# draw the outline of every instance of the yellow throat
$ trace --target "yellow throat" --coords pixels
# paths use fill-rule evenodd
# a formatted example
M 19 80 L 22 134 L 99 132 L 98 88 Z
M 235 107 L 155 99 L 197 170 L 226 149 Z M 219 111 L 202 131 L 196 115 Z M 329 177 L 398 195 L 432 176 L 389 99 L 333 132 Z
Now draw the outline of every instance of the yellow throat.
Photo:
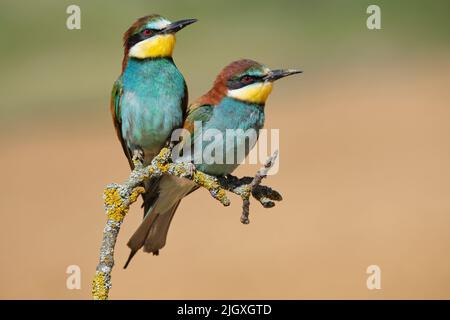
M 272 90 L 273 84 L 270 82 L 258 82 L 238 89 L 232 90 L 228 90 L 228 96 L 239 100 L 251 103 L 260 104 L 264 104 Z
M 129 56 L 140 59 L 150 58 L 165 57 L 171 57 L 175 46 L 176 39 L 173 34 L 164 34 L 162 35 L 157 35 L 147 39 L 139 42 L 129 49 Z

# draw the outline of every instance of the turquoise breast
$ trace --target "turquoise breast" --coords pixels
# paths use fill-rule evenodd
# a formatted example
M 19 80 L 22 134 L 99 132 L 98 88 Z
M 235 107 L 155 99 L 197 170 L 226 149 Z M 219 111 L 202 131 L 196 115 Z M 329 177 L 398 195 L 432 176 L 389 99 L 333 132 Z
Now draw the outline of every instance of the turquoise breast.
M 212 175 L 224 175 L 229 174 L 234 171 L 253 147 L 256 142 L 259 131 L 264 126 L 264 106 L 242 102 L 226 97 L 215 107 L 212 115 L 208 122 L 204 123 L 202 129 L 204 134 L 211 129 L 222 133 L 222 141 L 211 139 L 211 141 L 202 142 L 202 151 L 205 155 L 205 148 L 211 149 L 215 143 L 222 143 L 222 163 L 209 163 L 195 164 L 198 169 Z M 245 135 L 238 132 L 239 128 L 241 133 L 249 133 L 253 130 L 255 140 L 251 143 L 249 138 Z M 227 136 L 234 132 L 237 136 Z M 198 139 L 194 139 L 194 143 L 199 143 Z M 235 159 L 230 164 L 230 159 Z
M 185 80 L 171 59 L 130 59 L 122 76 L 123 90 L 121 105 L 122 135 L 130 149 L 143 148 L 146 158 L 151 158 L 157 154 L 171 134 L 173 130 L 182 126 L 185 100 Z

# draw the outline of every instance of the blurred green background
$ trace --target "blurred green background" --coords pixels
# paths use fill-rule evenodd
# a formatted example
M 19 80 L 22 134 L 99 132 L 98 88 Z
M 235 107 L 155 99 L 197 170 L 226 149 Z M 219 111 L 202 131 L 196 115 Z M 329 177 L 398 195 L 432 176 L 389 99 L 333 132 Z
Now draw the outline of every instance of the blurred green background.
M 195 17 L 199 22 L 180 33 L 174 57 L 177 64 L 186 77 L 190 90 L 190 97 L 195 98 L 207 89 L 218 72 L 224 65 L 237 58 L 248 57 L 274 67 L 302 67 L 306 74 L 315 74 L 319 69 L 327 73 L 358 61 L 369 64 L 402 59 L 425 52 L 449 50 L 450 1 L 401 1 L 397 0 L 383 1 L 287 1 L 202 1 L 198 0 L 178 1 L 169 0 L 159 1 L 45 1 L 2 0 L 0 14 L 0 65 L 1 69 L 0 84 L 2 95 L 0 110 L 0 119 L 3 129 L 30 119 L 93 115 L 104 114 L 107 110 L 110 89 L 114 80 L 119 75 L 122 53 L 121 35 L 136 18 L 156 11 L 172 20 Z M 366 7 L 373 3 L 382 7 L 382 31 L 369 31 L 366 27 Z M 70 3 L 81 6 L 81 30 L 66 30 L 66 8 Z

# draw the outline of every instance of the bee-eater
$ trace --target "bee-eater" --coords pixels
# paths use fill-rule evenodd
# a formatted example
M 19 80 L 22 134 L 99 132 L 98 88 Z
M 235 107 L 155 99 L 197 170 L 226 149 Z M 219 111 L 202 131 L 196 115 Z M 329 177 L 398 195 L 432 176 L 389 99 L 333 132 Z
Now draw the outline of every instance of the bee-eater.
M 219 176 L 229 174 L 239 165 L 240 161 L 233 156 L 234 162 L 227 164 L 227 154 L 231 153 L 236 154 L 239 148 L 245 148 L 245 157 L 253 146 L 245 147 L 246 139 L 238 139 L 231 144 L 224 144 L 218 147 L 223 149 L 223 162 L 210 164 L 204 163 L 199 164 L 192 160 L 200 158 L 194 153 L 203 152 L 206 146 L 203 142 L 201 148 L 192 147 L 202 139 L 195 134 L 194 123 L 201 123 L 203 132 L 212 129 L 218 130 L 225 136 L 227 129 L 241 129 L 245 132 L 249 129 L 259 130 L 263 127 L 265 115 L 264 110 L 266 101 L 272 90 L 273 81 L 302 71 L 296 70 L 272 70 L 257 62 L 248 59 L 244 59 L 233 62 L 224 68 L 217 77 L 212 88 L 206 93 L 189 106 L 183 127 L 191 134 L 191 149 L 195 152 L 188 156 L 184 155 L 175 161 L 193 161 L 196 169 L 212 175 Z M 129 245 L 132 250 L 132 254 L 144 246 L 144 251 L 156 253 L 165 245 L 168 230 L 174 214 L 182 198 L 197 188 L 193 181 L 168 175 L 162 177 L 159 183 L 159 195 L 148 215 L 149 219 L 144 221 L 129 241 Z M 228 139 L 214 139 L 213 143 L 222 143 Z
M 173 130 L 182 126 L 188 101 L 188 92 L 184 78 L 174 63 L 172 56 L 175 44 L 175 33 L 190 24 L 194 23 L 197 19 L 189 19 L 172 22 L 157 14 L 153 14 L 139 19 L 126 31 L 123 37 L 124 45 L 124 55 L 122 65 L 122 72 L 113 87 L 111 99 L 111 112 L 118 137 L 131 167 L 134 167 L 132 159 L 136 155 L 142 160 L 144 165 L 148 165 L 162 148 L 170 136 Z M 143 196 L 144 200 L 144 217 L 148 211 L 157 194 L 157 179 L 145 184 L 146 192 Z

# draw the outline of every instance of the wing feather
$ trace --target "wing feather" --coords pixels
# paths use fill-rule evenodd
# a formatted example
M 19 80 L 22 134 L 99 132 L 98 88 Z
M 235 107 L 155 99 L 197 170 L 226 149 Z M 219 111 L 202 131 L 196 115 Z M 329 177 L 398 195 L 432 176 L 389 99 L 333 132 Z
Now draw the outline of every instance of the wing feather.
M 115 129 L 119 140 L 122 146 L 124 152 L 132 169 L 135 167 L 132 161 L 132 157 L 131 152 L 128 148 L 123 138 L 121 128 L 122 124 L 121 117 L 121 104 L 123 92 L 123 88 L 121 78 L 120 78 L 114 83 L 111 95 L 110 108 L 111 113 Z

